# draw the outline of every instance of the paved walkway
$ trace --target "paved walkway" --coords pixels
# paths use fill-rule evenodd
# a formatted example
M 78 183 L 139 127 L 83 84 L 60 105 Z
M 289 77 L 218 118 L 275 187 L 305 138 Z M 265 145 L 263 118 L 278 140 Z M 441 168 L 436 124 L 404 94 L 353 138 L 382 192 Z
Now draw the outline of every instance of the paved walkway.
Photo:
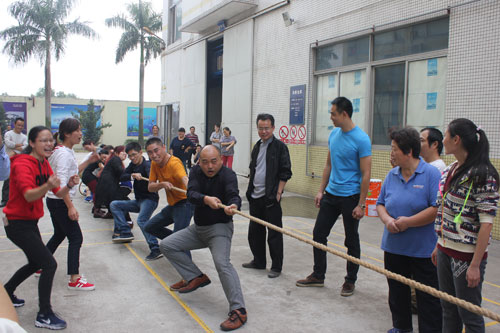
M 81 251 L 81 272 L 96 285 L 96 291 L 76 292 L 67 289 L 66 261 L 67 243 L 63 243 L 55 255 L 59 265 L 54 282 L 52 297 L 53 307 L 68 323 L 67 332 L 204 332 L 219 331 L 219 324 L 227 318 L 228 306 L 208 249 L 193 251 L 193 259 L 211 279 L 213 283 L 190 294 L 182 295 L 168 291 L 168 285 L 178 281 L 180 277 L 165 258 L 146 263 L 143 259 L 149 252 L 141 232 L 134 227 L 135 240 L 128 244 L 115 244 L 111 242 L 113 220 L 94 219 L 90 214 L 91 206 L 83 200 L 83 196 L 77 195 L 74 201 L 81 218 L 80 222 L 84 235 L 84 245 Z M 391 326 L 390 312 L 387 303 L 388 292 L 386 279 L 377 273 L 361 268 L 355 294 L 347 298 L 339 296 L 345 273 L 345 261 L 332 255 L 328 257 L 328 270 L 324 288 L 297 288 L 294 282 L 312 272 L 312 251 L 311 246 L 285 236 L 285 257 L 283 274 L 279 278 L 269 279 L 266 271 L 245 270 L 241 264 L 251 259 L 247 238 L 248 220 L 236 215 L 232 252 L 232 262 L 239 274 L 249 315 L 248 323 L 238 332 L 380 332 L 386 332 Z M 284 227 L 311 239 L 316 211 L 310 199 L 288 193 L 284 200 Z M 500 314 L 500 242 L 494 240 L 489 249 L 483 306 Z M 379 248 L 383 227 L 377 218 L 363 218 L 359 226 L 362 243 L 362 259 L 383 266 L 383 253 Z M 29 332 L 43 332 L 47 330 L 35 328 L 33 323 L 37 312 L 37 279 L 31 276 L 15 293 L 26 301 L 26 305 L 18 310 L 22 326 Z M 4 229 L 0 227 L 0 281 L 4 283 L 26 260 L 22 252 L 6 238 Z M 343 223 L 339 220 L 332 231 L 329 241 L 332 248 L 343 248 Z M 45 242 L 51 237 L 52 225 L 47 211 L 39 224 Z M 487 319 L 487 332 L 500 332 L 500 324 Z M 240 178 L 240 193 L 246 189 L 245 178 Z M 160 208 L 166 205 L 165 195 L 161 193 Z M 417 321 L 414 315 L 414 327 L 417 332 Z M 249 212 L 246 203 L 242 210 Z

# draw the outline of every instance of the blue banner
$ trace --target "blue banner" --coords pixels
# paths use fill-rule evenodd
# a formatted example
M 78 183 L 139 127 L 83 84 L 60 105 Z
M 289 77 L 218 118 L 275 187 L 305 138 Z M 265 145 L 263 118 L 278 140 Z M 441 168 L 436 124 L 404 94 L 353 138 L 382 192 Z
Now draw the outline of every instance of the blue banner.
M 53 133 L 57 132 L 59 128 L 61 121 L 67 118 L 74 118 L 73 114 L 79 115 L 78 110 L 85 111 L 89 110 L 87 105 L 58 104 L 51 104 L 51 129 Z M 96 104 L 93 111 L 99 111 L 102 107 Z M 101 120 L 97 121 L 97 126 L 101 126 Z
M 305 95 L 306 85 L 300 85 L 298 86 L 294 86 L 290 87 L 290 119 L 289 123 L 292 125 L 304 125 L 305 101 Z
M 139 107 L 127 107 L 127 136 L 138 136 L 139 126 Z M 144 137 L 150 136 L 152 132 L 152 126 L 157 124 L 157 108 L 143 108 L 143 133 Z

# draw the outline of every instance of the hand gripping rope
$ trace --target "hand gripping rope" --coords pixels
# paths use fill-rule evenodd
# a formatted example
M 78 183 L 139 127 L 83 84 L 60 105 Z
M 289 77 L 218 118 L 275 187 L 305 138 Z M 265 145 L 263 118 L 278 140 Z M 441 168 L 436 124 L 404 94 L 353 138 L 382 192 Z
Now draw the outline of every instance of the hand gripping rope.
M 242 216 L 262 225 L 281 233 L 311 245 L 319 249 L 330 253 L 345 259 L 349 261 L 384 275 L 389 278 L 410 286 L 453 304 L 461 307 L 469 311 L 489 318 L 496 321 L 500 322 L 500 315 L 491 311 L 478 306 L 443 292 L 436 289 L 400 275 L 352 256 L 340 251 L 330 248 L 325 245 L 303 237 L 285 229 L 278 227 L 263 220 L 234 209 L 232 209 L 235 214 Z M 187 191 L 176 187 L 172 187 L 173 190 L 185 193 Z M 225 209 L 227 206 L 219 203 L 219 208 Z M 149 179 L 143 177 L 142 179 L 149 181 Z

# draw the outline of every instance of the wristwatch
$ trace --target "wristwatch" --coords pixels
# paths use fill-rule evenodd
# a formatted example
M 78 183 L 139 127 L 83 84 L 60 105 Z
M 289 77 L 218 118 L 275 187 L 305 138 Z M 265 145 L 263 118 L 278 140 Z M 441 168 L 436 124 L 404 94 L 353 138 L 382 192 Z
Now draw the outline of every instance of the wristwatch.
M 366 207 L 366 205 L 364 204 L 358 204 L 358 206 L 364 210 Z

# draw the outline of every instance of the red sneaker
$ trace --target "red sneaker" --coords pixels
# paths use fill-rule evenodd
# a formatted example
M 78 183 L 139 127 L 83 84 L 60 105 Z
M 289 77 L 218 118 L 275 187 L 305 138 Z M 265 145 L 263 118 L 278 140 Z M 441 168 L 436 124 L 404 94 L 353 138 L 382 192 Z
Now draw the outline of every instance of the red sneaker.
M 40 277 L 40 276 L 42 272 L 41 268 L 40 270 L 37 270 L 34 275 L 36 278 Z
M 87 282 L 87 280 L 83 277 L 79 277 L 76 282 L 71 282 L 71 280 L 68 284 L 68 289 L 74 290 L 89 291 L 90 291 L 95 289 L 95 285 Z

